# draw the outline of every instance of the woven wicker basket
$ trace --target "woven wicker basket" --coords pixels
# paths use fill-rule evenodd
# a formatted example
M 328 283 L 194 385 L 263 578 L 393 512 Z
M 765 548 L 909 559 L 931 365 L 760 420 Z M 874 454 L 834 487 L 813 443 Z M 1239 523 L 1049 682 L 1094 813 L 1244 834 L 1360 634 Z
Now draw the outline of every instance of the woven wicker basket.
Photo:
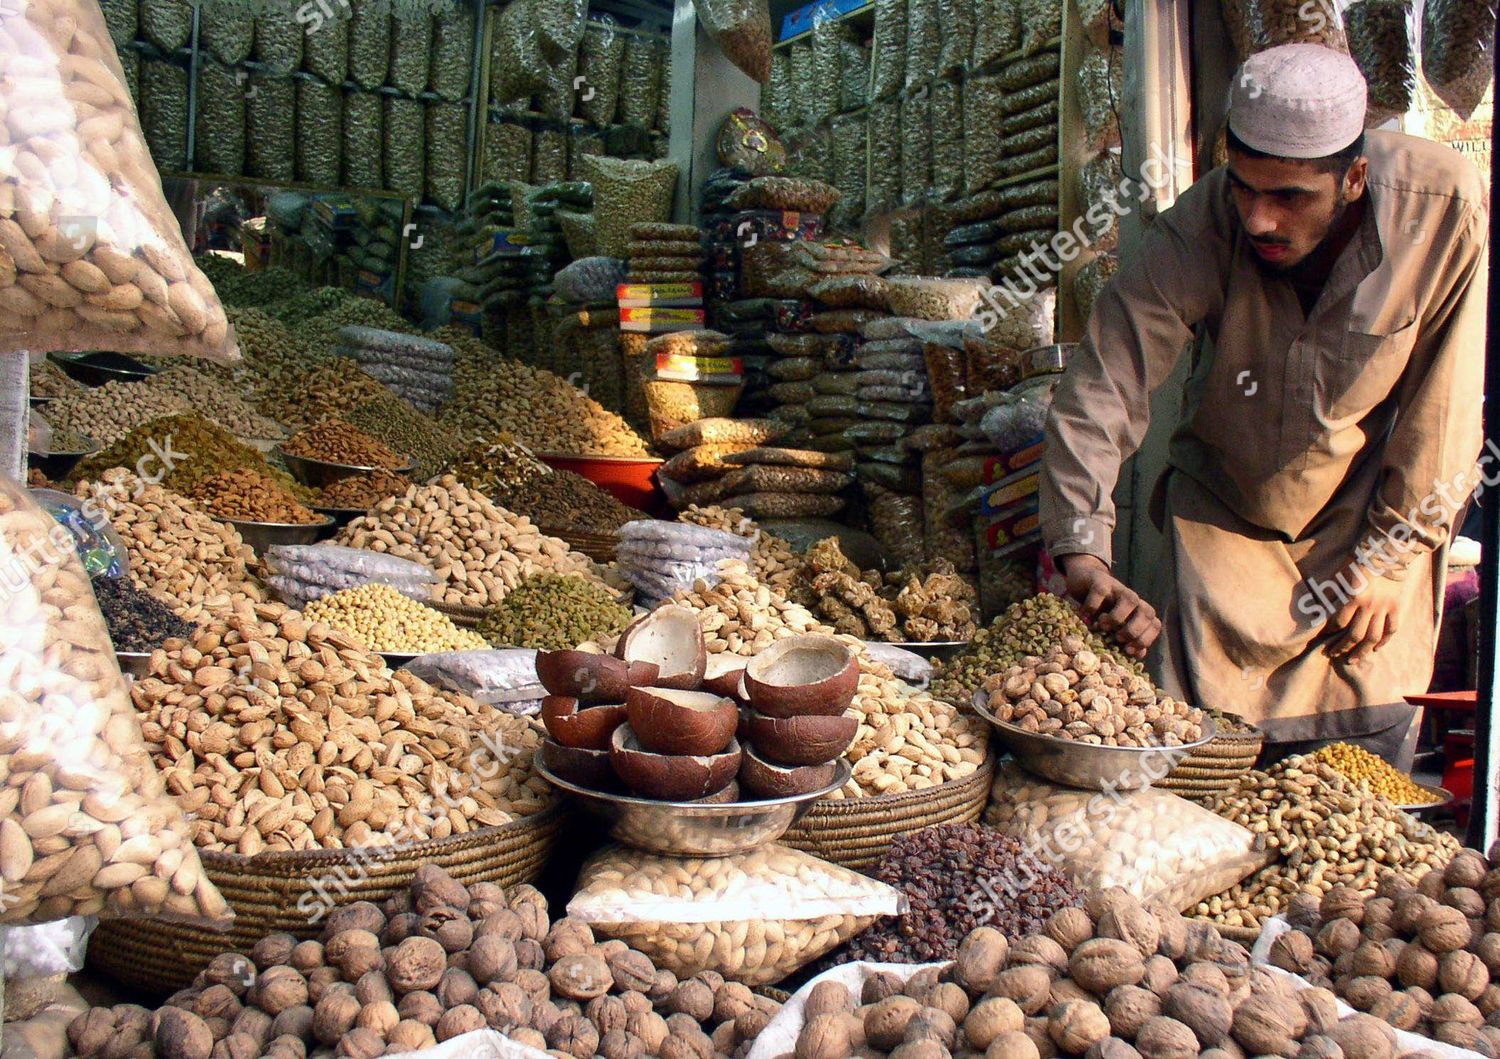
M 972 822 L 980 818 L 988 801 L 995 762 L 992 754 L 973 775 L 938 786 L 906 793 L 859 798 L 825 799 L 815 803 L 803 818 L 781 838 L 782 843 L 846 867 L 862 870 L 877 863 L 897 836 L 939 824 Z
M 434 609 L 447 616 L 453 623 L 461 628 L 472 629 L 476 628 L 488 613 L 487 609 L 463 605 L 435 602 L 428 604 Z
M 1207 744 L 1190 752 L 1178 766 L 1154 786 L 1196 801 L 1205 801 L 1230 787 L 1253 768 L 1264 743 L 1264 733 L 1253 727 L 1249 732 L 1222 732 Z M 1233 714 L 1215 713 L 1215 717 L 1225 717 L 1242 724 L 1242 719 Z
M 101 923 L 90 940 L 87 957 L 91 967 L 144 992 L 166 995 L 186 986 L 215 956 L 228 951 L 248 952 L 255 942 L 270 933 L 285 932 L 304 939 L 318 936 L 322 926 L 309 922 L 308 907 L 324 907 L 313 882 L 317 882 L 338 906 L 359 901 L 383 902 L 407 886 L 420 866 L 437 863 L 464 885 L 485 881 L 507 886 L 534 880 L 543 869 L 566 817 L 564 804 L 559 800 L 538 814 L 511 823 L 447 838 L 417 843 L 387 860 L 364 859 L 341 849 L 262 854 L 252 857 L 213 851 L 199 852 L 206 872 L 237 915 L 231 930 L 221 933 L 175 923 L 152 920 L 115 920 Z
M 564 528 L 552 526 L 540 526 L 541 531 L 546 535 L 563 540 L 573 551 L 580 552 L 596 562 L 607 564 L 615 561 L 617 549 L 620 541 L 618 533 L 604 534 L 592 533 L 571 528 Z

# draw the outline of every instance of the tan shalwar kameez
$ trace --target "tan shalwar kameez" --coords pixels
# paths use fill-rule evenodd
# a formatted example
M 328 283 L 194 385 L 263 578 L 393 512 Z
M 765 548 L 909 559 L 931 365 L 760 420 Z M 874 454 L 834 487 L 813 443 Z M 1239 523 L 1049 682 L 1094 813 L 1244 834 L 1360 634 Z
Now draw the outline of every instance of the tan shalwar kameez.
M 1487 212 L 1484 188 L 1473 165 L 1447 147 L 1394 132 L 1369 132 L 1369 208 L 1308 316 L 1290 282 L 1261 268 L 1236 215 L 1223 167 L 1200 180 L 1152 224 L 1133 258 L 1098 298 L 1081 348 L 1058 389 L 1049 422 L 1040 502 L 1045 540 L 1052 554 L 1089 553 L 1109 562 L 1115 512 L 1111 496 L 1123 461 L 1139 447 L 1148 426 L 1148 395 L 1168 377 L 1185 344 L 1196 336 L 1180 421 L 1152 501 L 1153 517 L 1166 534 L 1175 585 L 1165 608 L 1161 680 L 1166 690 L 1191 702 L 1242 713 L 1277 743 L 1405 731 L 1412 714 L 1402 696 L 1427 690 L 1432 666 L 1448 536 L 1479 455 L 1487 285 Z M 1330 659 L 1323 649 L 1333 637 L 1307 587 L 1317 578 L 1336 613 L 1335 576 L 1367 542 L 1385 542 L 1399 561 L 1387 574 L 1404 583 L 1397 635 L 1357 666 Z M 1438 501 L 1434 492 L 1460 474 L 1468 478 L 1462 494 Z M 1389 542 L 1410 536 L 1402 551 Z

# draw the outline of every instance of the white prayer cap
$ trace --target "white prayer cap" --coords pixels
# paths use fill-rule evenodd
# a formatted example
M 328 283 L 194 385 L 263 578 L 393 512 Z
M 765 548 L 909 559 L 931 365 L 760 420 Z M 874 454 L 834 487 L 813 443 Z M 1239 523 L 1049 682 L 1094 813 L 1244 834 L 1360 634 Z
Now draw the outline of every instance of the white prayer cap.
M 1237 72 L 1231 88 L 1228 127 L 1243 144 L 1259 152 L 1285 158 L 1305 159 L 1331 156 L 1352 144 L 1364 130 L 1368 89 L 1360 69 L 1349 56 L 1320 45 L 1299 43 L 1277 46 L 1249 57 Z

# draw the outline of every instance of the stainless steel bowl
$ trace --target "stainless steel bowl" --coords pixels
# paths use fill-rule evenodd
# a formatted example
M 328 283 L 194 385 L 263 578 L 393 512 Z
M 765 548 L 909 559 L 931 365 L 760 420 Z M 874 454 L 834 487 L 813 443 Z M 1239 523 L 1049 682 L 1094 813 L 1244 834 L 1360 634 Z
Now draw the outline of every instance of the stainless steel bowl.
M 1452 792 L 1440 786 L 1419 783 L 1415 784 L 1433 797 L 1433 801 L 1412 805 L 1399 805 L 1396 807 L 1413 815 L 1420 815 L 1444 808 L 1452 803 L 1456 797 Z
M 54 362 L 70 377 L 90 387 L 102 386 L 113 381 L 137 382 L 142 381 L 157 373 L 158 369 L 121 354 L 107 353 L 90 353 L 74 356 L 52 354 Z
M 415 464 L 410 462 L 398 468 L 381 468 L 370 466 L 350 465 L 315 459 L 288 453 L 279 444 L 273 451 L 284 462 L 295 479 L 304 485 L 314 488 L 322 488 L 344 478 L 360 474 L 372 473 L 378 470 L 387 470 L 396 474 L 409 474 L 415 470 Z
M 395 652 L 379 651 L 388 668 L 394 671 L 422 656 L 422 653 Z
M 116 651 L 117 659 L 121 672 L 137 679 L 145 677 L 148 673 L 151 652 L 136 652 Z
M 245 542 L 260 556 L 267 548 L 278 545 L 295 544 L 311 544 L 332 534 L 336 529 L 335 520 L 326 516 L 321 522 L 298 524 L 272 523 L 225 518 L 221 520 L 235 527 Z
M 534 766 L 544 778 L 610 824 L 611 837 L 624 844 L 652 853 L 686 856 L 727 856 L 754 850 L 780 838 L 814 803 L 847 783 L 852 772 L 846 760 L 839 760 L 835 781 L 823 788 L 805 795 L 764 801 L 715 804 L 663 802 L 598 791 L 571 784 L 547 769 L 538 750 Z
M 67 477 L 81 461 L 99 451 L 99 445 L 91 438 L 83 436 L 88 447 L 78 451 L 55 451 L 44 453 L 28 451 L 27 458 L 28 466 L 38 469 L 51 481 L 57 482 Z
M 1193 750 L 1210 742 L 1216 734 L 1215 721 L 1205 713 L 1203 737 L 1195 742 L 1175 747 L 1114 747 L 1082 743 L 1076 740 L 1029 732 L 999 719 L 990 711 L 986 693 L 978 690 L 973 697 L 974 709 L 992 726 L 1020 765 L 1032 773 L 1065 786 L 1099 790 L 1139 790 L 1150 786 L 1166 776 Z
M 324 507 L 314 505 L 313 510 L 333 519 L 336 527 L 341 529 L 355 519 L 368 513 L 368 509 L 360 508 L 338 508 Z
M 914 653 L 926 659 L 939 661 L 946 663 L 969 646 L 970 641 L 939 641 L 895 643 L 891 645 Z

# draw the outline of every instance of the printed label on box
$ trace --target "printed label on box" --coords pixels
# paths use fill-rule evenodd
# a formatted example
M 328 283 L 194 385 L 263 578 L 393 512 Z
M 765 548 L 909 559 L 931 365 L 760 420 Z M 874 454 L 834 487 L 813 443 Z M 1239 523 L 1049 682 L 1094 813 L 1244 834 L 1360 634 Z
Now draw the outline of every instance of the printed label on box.
M 986 515 L 996 515 L 1027 497 L 1038 493 L 1040 476 L 1038 472 L 1022 472 L 1002 480 L 990 492 L 986 493 L 981 503 L 981 512 Z
M 655 376 L 660 379 L 694 382 L 694 381 L 736 383 L 743 381 L 744 364 L 742 358 L 710 357 L 697 357 L 685 354 L 659 353 L 656 359 Z

